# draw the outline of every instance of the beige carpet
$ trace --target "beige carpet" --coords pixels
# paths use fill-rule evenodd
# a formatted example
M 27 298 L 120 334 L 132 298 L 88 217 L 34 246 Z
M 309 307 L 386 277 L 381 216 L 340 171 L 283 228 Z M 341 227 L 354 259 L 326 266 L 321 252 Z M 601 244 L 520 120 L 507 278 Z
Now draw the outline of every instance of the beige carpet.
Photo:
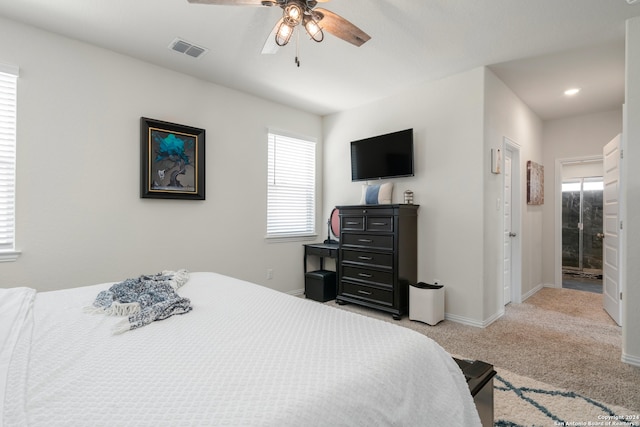
M 486 328 L 468 326 L 446 320 L 435 326 L 409 320 L 407 316 L 396 322 L 388 314 L 351 304 L 340 306 L 333 301 L 326 304 L 374 317 L 416 330 L 432 338 L 450 353 L 471 359 L 482 360 L 514 373 L 609 404 L 627 408 L 640 414 L 640 369 L 621 362 L 621 330 L 602 309 L 602 294 L 564 289 L 544 288 L 521 304 L 508 304 L 504 316 Z

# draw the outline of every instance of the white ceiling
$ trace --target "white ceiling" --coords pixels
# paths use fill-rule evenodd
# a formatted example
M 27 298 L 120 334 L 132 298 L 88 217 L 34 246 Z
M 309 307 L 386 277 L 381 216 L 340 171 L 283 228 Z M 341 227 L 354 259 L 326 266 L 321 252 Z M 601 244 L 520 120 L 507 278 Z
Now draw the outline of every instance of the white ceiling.
M 480 66 L 488 66 L 543 119 L 551 119 L 621 107 L 624 97 L 624 36 L 626 19 L 640 15 L 640 1 L 632 5 L 622 0 L 336 0 L 320 5 L 350 20 L 373 38 L 359 49 L 328 34 L 322 43 L 316 43 L 301 35 L 298 45 L 301 66 L 295 66 L 296 45 L 293 41 L 274 55 L 261 55 L 263 44 L 282 12 L 278 7 L 192 5 L 185 0 L 0 0 L 0 15 L 222 85 L 323 115 L 350 108 L 382 98 L 421 82 L 437 79 Z M 208 48 L 208 53 L 197 59 L 171 51 L 167 46 L 177 37 Z M 569 100 L 561 94 L 568 86 L 583 87 L 580 95 Z

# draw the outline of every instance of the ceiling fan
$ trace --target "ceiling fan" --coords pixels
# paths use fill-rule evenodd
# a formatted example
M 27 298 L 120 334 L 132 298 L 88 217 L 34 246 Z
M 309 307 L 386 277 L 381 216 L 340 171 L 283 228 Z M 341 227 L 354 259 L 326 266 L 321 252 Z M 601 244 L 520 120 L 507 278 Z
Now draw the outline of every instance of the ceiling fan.
M 187 0 L 191 3 L 218 5 L 257 6 L 280 6 L 283 10 L 283 17 L 276 23 L 261 53 L 275 53 L 279 47 L 288 44 L 297 25 L 302 25 L 312 40 L 320 43 L 324 38 L 324 31 L 331 34 L 356 46 L 360 46 L 370 39 L 369 35 L 344 18 L 328 10 L 321 8 L 316 8 L 316 4 L 330 1 L 328 0 Z

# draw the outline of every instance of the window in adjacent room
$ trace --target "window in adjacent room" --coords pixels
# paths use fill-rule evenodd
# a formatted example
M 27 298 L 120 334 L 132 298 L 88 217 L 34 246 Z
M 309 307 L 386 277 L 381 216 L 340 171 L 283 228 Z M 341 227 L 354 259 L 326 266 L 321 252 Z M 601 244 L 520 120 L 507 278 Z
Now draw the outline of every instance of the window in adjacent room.
M 315 187 L 316 141 L 270 132 L 268 136 L 267 232 L 267 237 L 290 237 L 311 236 L 315 234 L 315 204 L 316 200 Z
M 14 261 L 18 254 L 15 247 L 15 185 L 16 163 L 16 123 L 18 67 L 0 64 L 0 261 Z

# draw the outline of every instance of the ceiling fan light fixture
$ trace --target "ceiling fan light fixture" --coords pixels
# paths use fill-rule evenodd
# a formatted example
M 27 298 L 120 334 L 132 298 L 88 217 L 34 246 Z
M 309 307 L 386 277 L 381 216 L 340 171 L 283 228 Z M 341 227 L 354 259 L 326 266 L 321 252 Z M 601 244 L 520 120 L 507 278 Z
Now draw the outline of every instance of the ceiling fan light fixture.
M 306 30 L 311 39 L 317 42 L 322 42 L 324 37 L 322 29 L 314 19 L 310 17 L 305 15 L 303 22 Z
M 284 7 L 283 16 L 284 21 L 290 26 L 294 27 L 302 22 L 304 12 L 302 7 L 296 3 L 290 3 Z
M 275 35 L 275 41 L 278 46 L 285 46 L 290 40 L 295 28 L 289 25 L 283 20 L 280 25 Z

